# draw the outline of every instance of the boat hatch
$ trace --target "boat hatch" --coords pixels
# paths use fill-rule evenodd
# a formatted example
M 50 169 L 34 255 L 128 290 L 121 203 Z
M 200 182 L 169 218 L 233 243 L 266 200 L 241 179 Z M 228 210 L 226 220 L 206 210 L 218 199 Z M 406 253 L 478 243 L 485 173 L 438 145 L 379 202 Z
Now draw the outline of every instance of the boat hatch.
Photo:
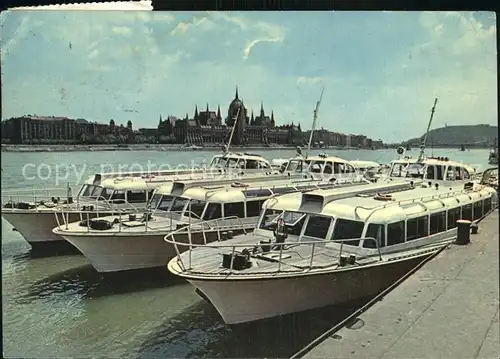
M 93 184 L 95 185 L 97 185 L 101 182 L 102 176 L 101 174 L 95 174 Z
M 184 183 L 178 182 L 174 182 L 172 187 L 171 194 L 174 195 L 179 195 L 183 193 L 184 191 L 185 186 Z

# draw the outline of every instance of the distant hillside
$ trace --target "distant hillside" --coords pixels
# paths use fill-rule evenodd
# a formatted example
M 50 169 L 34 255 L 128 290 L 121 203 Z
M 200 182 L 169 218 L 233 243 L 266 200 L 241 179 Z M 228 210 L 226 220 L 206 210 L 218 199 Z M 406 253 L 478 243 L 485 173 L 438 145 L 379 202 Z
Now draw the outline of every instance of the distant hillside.
M 494 144 L 498 137 L 498 127 L 489 125 L 482 124 L 482 125 L 449 126 L 431 130 L 427 140 L 427 146 L 440 146 L 447 147 L 454 146 L 459 147 L 462 145 L 472 147 L 488 147 Z M 421 145 L 424 135 L 420 137 L 409 140 L 402 143 L 404 145 L 409 145 L 412 147 L 417 147 Z

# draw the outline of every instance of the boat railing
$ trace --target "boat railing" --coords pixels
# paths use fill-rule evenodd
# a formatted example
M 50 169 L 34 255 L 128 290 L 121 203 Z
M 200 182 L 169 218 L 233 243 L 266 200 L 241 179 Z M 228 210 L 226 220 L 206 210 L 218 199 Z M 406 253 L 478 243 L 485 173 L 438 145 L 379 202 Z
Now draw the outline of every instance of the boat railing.
M 294 248 L 296 253 L 296 248 L 301 246 L 310 245 L 310 251 L 308 271 L 314 268 L 314 258 L 316 249 L 328 243 L 340 244 L 338 251 L 338 262 L 331 264 L 341 266 L 348 261 L 353 254 L 350 254 L 347 258 L 344 254 L 344 243 L 352 241 L 371 240 L 375 243 L 378 256 L 378 260 L 382 260 L 379 240 L 373 237 L 338 239 L 334 241 L 318 240 L 302 240 L 290 242 L 258 243 L 254 242 L 238 243 L 227 243 L 221 239 L 221 231 L 223 228 L 217 226 L 218 240 L 214 242 L 207 242 L 205 235 L 202 244 L 192 243 L 191 230 L 189 227 L 179 229 L 170 233 L 165 236 L 164 240 L 168 243 L 173 245 L 177 255 L 175 259 L 183 272 L 197 272 L 193 270 L 192 261 L 192 251 L 198 247 L 211 248 L 219 250 L 230 249 L 231 261 L 229 268 L 229 274 L 233 273 L 233 266 L 235 254 L 241 255 L 245 252 L 249 253 L 250 257 L 258 259 L 262 254 L 275 252 L 278 255 L 273 258 L 277 265 L 276 272 L 281 272 L 284 257 L 284 253 L 287 249 Z M 174 236 L 188 233 L 188 241 L 177 241 Z M 268 246 L 270 250 L 258 252 L 258 254 L 252 253 L 252 250 L 259 247 Z M 183 259 L 183 255 L 187 255 L 187 261 Z M 178 247 L 187 247 L 187 250 L 181 249 Z M 263 260 L 271 257 L 266 257 L 262 256 Z M 335 250 L 335 246 L 328 249 Z M 272 272 L 266 269 L 266 273 Z M 354 255 L 353 259 L 356 259 Z
M 223 251 L 231 256 L 231 262 L 228 269 L 220 273 L 229 274 L 234 273 L 233 264 L 236 255 L 247 255 L 251 258 L 264 260 L 276 263 L 276 270 L 266 268 L 264 273 L 278 273 L 283 272 L 282 265 L 287 264 L 282 261 L 288 258 L 286 254 L 287 250 L 293 248 L 295 253 L 297 253 L 297 247 L 304 246 L 310 246 L 309 257 L 305 256 L 300 257 L 309 259 L 308 266 L 303 270 L 311 270 L 315 268 L 314 261 L 317 249 L 323 247 L 328 243 L 340 244 L 337 256 L 327 255 L 332 259 L 331 266 L 343 266 L 348 263 L 355 264 L 356 260 L 356 255 L 352 253 L 345 255 L 344 250 L 344 243 L 350 241 L 373 240 L 376 245 L 378 260 L 382 260 L 382 254 L 380 250 L 380 244 L 378 240 L 372 237 L 359 238 L 337 239 L 333 242 L 324 240 L 303 240 L 290 242 L 258 243 L 254 242 L 240 243 L 225 243 L 224 241 L 206 242 L 199 244 L 192 243 L 190 235 L 187 242 L 175 241 L 175 235 L 182 233 L 183 228 L 165 236 L 165 241 L 173 245 L 177 255 L 175 258 L 180 269 L 184 272 L 201 273 L 193 267 L 192 258 L 192 251 L 198 247 L 211 248 L 218 250 L 219 254 Z M 253 252 L 253 250 L 265 246 L 269 247 L 268 251 Z M 334 251 L 336 248 L 332 246 L 328 248 Z M 180 249 L 179 247 L 188 247 L 187 250 Z M 187 260 L 182 258 L 187 255 Z
M 22 189 L 6 190 L 2 189 L 1 200 L 2 208 L 23 209 L 29 209 L 27 208 L 19 208 L 15 206 L 20 204 L 33 205 L 45 204 L 49 205 L 53 203 L 54 207 L 58 201 L 66 199 L 68 194 L 67 187 L 56 187 L 52 188 L 36 188 Z
M 106 233 L 123 233 L 125 228 L 131 228 L 125 224 L 135 221 L 137 226 L 139 221 L 144 232 L 170 232 L 176 230 L 178 225 L 182 227 L 186 226 L 190 227 L 194 224 L 198 228 L 206 228 L 205 223 L 208 221 L 203 221 L 200 217 L 191 211 L 166 211 L 164 212 L 149 208 L 139 209 L 135 212 L 125 209 L 113 209 L 112 211 L 100 209 L 100 211 L 82 210 L 78 211 L 80 216 L 79 225 L 83 229 L 79 231 L 72 229 L 71 233 L 87 233 L 93 231 L 91 221 L 108 221 L 110 226 Z M 56 218 L 57 228 L 60 230 L 69 230 L 69 217 L 70 211 L 59 210 L 54 212 Z M 115 218 L 103 218 L 102 214 Z M 134 234 L 142 233 L 134 230 Z M 153 217 L 154 214 L 161 215 Z M 137 215 L 142 213 L 142 217 Z M 154 226 L 150 226 L 153 221 Z M 111 230 L 114 226 L 114 230 L 110 231 Z

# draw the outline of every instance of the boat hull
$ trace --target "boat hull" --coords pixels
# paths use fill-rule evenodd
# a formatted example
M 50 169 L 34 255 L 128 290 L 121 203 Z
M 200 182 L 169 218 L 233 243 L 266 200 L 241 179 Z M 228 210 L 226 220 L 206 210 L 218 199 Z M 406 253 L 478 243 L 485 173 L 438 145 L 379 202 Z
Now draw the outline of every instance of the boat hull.
M 81 235 L 62 234 L 63 237 L 80 251 L 89 261 L 98 272 L 115 272 L 150 268 L 163 267 L 167 265 L 168 261 L 177 255 L 175 248 L 172 244 L 165 242 L 164 238 L 168 233 L 164 232 L 155 234 L 151 233 L 150 234 L 140 233 L 136 235 L 132 234 L 125 235 L 118 233 L 111 235 L 99 235 L 94 232 L 92 235 Z M 191 243 L 196 244 L 204 244 L 203 234 L 199 233 L 192 233 Z M 212 242 L 217 240 L 218 236 L 216 231 L 205 231 L 207 242 Z M 180 242 L 189 243 L 188 234 L 176 234 L 176 241 Z M 179 246 L 179 249 L 188 249 L 188 246 Z M 234 231 L 236 236 L 239 231 Z
M 38 212 L 34 211 L 23 211 L 19 210 L 11 211 L 6 211 L 2 210 L 2 217 L 14 227 L 14 230 L 18 231 L 32 247 L 37 247 L 42 246 L 46 243 L 60 243 L 65 242 L 63 238 L 53 233 L 53 228 L 58 226 L 54 211 L 42 211 Z M 80 214 L 76 213 L 69 213 L 69 222 L 80 221 Z
M 191 284 L 203 293 L 217 310 L 227 324 L 237 324 L 259 320 L 267 318 L 349 302 L 358 299 L 375 295 L 392 284 L 413 268 L 432 253 L 426 254 L 384 264 L 355 267 L 345 270 L 314 274 L 276 278 L 271 277 L 247 280 L 243 279 L 207 280 L 187 279 Z

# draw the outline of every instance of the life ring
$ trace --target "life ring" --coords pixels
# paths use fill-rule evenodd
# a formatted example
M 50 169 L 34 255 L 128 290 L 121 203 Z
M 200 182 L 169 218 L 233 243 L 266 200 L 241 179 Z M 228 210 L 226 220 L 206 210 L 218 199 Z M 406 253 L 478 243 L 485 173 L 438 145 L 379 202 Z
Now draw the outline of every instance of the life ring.
M 377 194 L 374 198 L 376 200 L 387 201 L 391 201 L 393 200 L 392 195 L 381 194 Z
M 231 187 L 236 188 L 244 188 L 249 186 L 248 184 L 237 182 L 231 184 Z

